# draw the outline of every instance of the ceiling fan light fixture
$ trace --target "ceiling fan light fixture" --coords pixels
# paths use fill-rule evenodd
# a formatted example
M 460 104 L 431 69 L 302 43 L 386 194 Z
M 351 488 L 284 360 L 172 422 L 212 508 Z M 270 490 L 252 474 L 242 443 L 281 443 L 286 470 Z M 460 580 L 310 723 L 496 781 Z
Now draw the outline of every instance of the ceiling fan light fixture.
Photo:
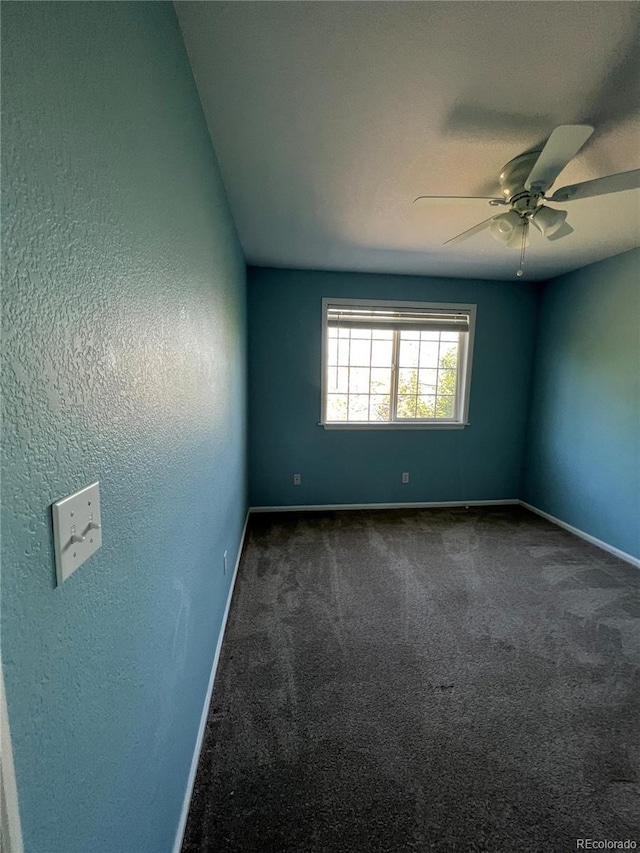
M 522 218 L 513 209 L 492 219 L 490 231 L 495 240 L 500 242 L 509 245 L 515 235 L 519 235 L 523 224 Z
M 523 233 L 524 235 L 524 245 L 525 247 L 529 246 L 529 231 L 526 220 L 521 220 L 518 226 L 514 231 L 512 235 L 504 244 L 506 248 L 521 249 L 523 246 Z
M 549 237 L 555 234 L 562 226 L 567 216 L 567 210 L 553 209 L 544 205 L 540 205 L 531 216 L 531 221 L 544 237 Z

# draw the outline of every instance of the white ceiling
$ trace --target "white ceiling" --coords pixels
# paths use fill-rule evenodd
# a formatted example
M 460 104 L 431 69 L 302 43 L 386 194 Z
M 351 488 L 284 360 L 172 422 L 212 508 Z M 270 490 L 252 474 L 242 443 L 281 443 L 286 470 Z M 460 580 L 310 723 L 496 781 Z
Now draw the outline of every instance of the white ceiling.
M 497 212 L 484 201 L 411 203 L 420 194 L 499 195 L 497 177 L 504 163 L 526 150 L 539 149 L 557 124 L 590 123 L 597 130 L 556 182 L 556 187 L 640 167 L 640 2 L 307 2 L 292 2 L 176 2 L 177 11 L 247 262 L 267 266 L 514 279 L 520 255 L 496 243 L 486 231 L 453 248 L 442 242 Z M 640 245 L 640 189 L 566 203 L 574 233 L 553 243 L 534 232 L 527 252 L 525 280 L 542 280 Z

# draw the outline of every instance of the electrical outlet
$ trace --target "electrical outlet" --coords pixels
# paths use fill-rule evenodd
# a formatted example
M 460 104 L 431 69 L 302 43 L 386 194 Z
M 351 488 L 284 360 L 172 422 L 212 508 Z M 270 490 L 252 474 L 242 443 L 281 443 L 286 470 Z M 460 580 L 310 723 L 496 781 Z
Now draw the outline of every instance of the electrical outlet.
M 226 549 L 223 555 L 223 572 L 226 576 L 227 570 L 227 552 Z
M 301 485 L 301 475 L 297 473 L 296 472 L 293 476 L 293 482 L 294 486 L 298 486 Z
M 402 475 L 402 483 L 405 484 L 409 483 L 409 472 L 403 472 Z

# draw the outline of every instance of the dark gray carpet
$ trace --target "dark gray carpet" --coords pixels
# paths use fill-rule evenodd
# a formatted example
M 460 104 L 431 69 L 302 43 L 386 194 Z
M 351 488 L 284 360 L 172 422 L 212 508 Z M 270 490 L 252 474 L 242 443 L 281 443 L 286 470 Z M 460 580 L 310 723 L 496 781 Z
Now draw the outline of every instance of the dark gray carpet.
M 640 571 L 518 507 L 472 509 L 368 511 L 253 516 L 228 624 L 183 849 L 184 853 L 272 851 L 334 853 L 393 851 L 481 851 L 505 853 L 573 851 L 579 838 L 640 841 Z

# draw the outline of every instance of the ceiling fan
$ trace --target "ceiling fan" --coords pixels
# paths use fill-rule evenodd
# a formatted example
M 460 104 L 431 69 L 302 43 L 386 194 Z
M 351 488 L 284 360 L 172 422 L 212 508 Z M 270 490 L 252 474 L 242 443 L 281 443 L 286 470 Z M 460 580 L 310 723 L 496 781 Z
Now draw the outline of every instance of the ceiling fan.
M 547 199 L 546 194 L 558 176 L 593 133 L 593 127 L 586 125 L 560 125 L 553 130 L 542 150 L 522 154 L 505 165 L 498 177 L 503 197 L 473 196 L 419 196 L 415 201 L 426 199 L 486 199 L 491 206 L 506 206 L 508 210 L 490 217 L 445 242 L 445 245 L 455 245 L 489 228 L 493 238 L 508 248 L 521 248 L 520 265 L 516 275 L 522 276 L 525 249 L 529 241 L 530 223 L 547 239 L 555 240 L 574 232 L 566 221 L 567 211 L 549 206 L 549 203 L 560 203 L 633 189 L 640 187 L 640 168 L 559 188 Z

